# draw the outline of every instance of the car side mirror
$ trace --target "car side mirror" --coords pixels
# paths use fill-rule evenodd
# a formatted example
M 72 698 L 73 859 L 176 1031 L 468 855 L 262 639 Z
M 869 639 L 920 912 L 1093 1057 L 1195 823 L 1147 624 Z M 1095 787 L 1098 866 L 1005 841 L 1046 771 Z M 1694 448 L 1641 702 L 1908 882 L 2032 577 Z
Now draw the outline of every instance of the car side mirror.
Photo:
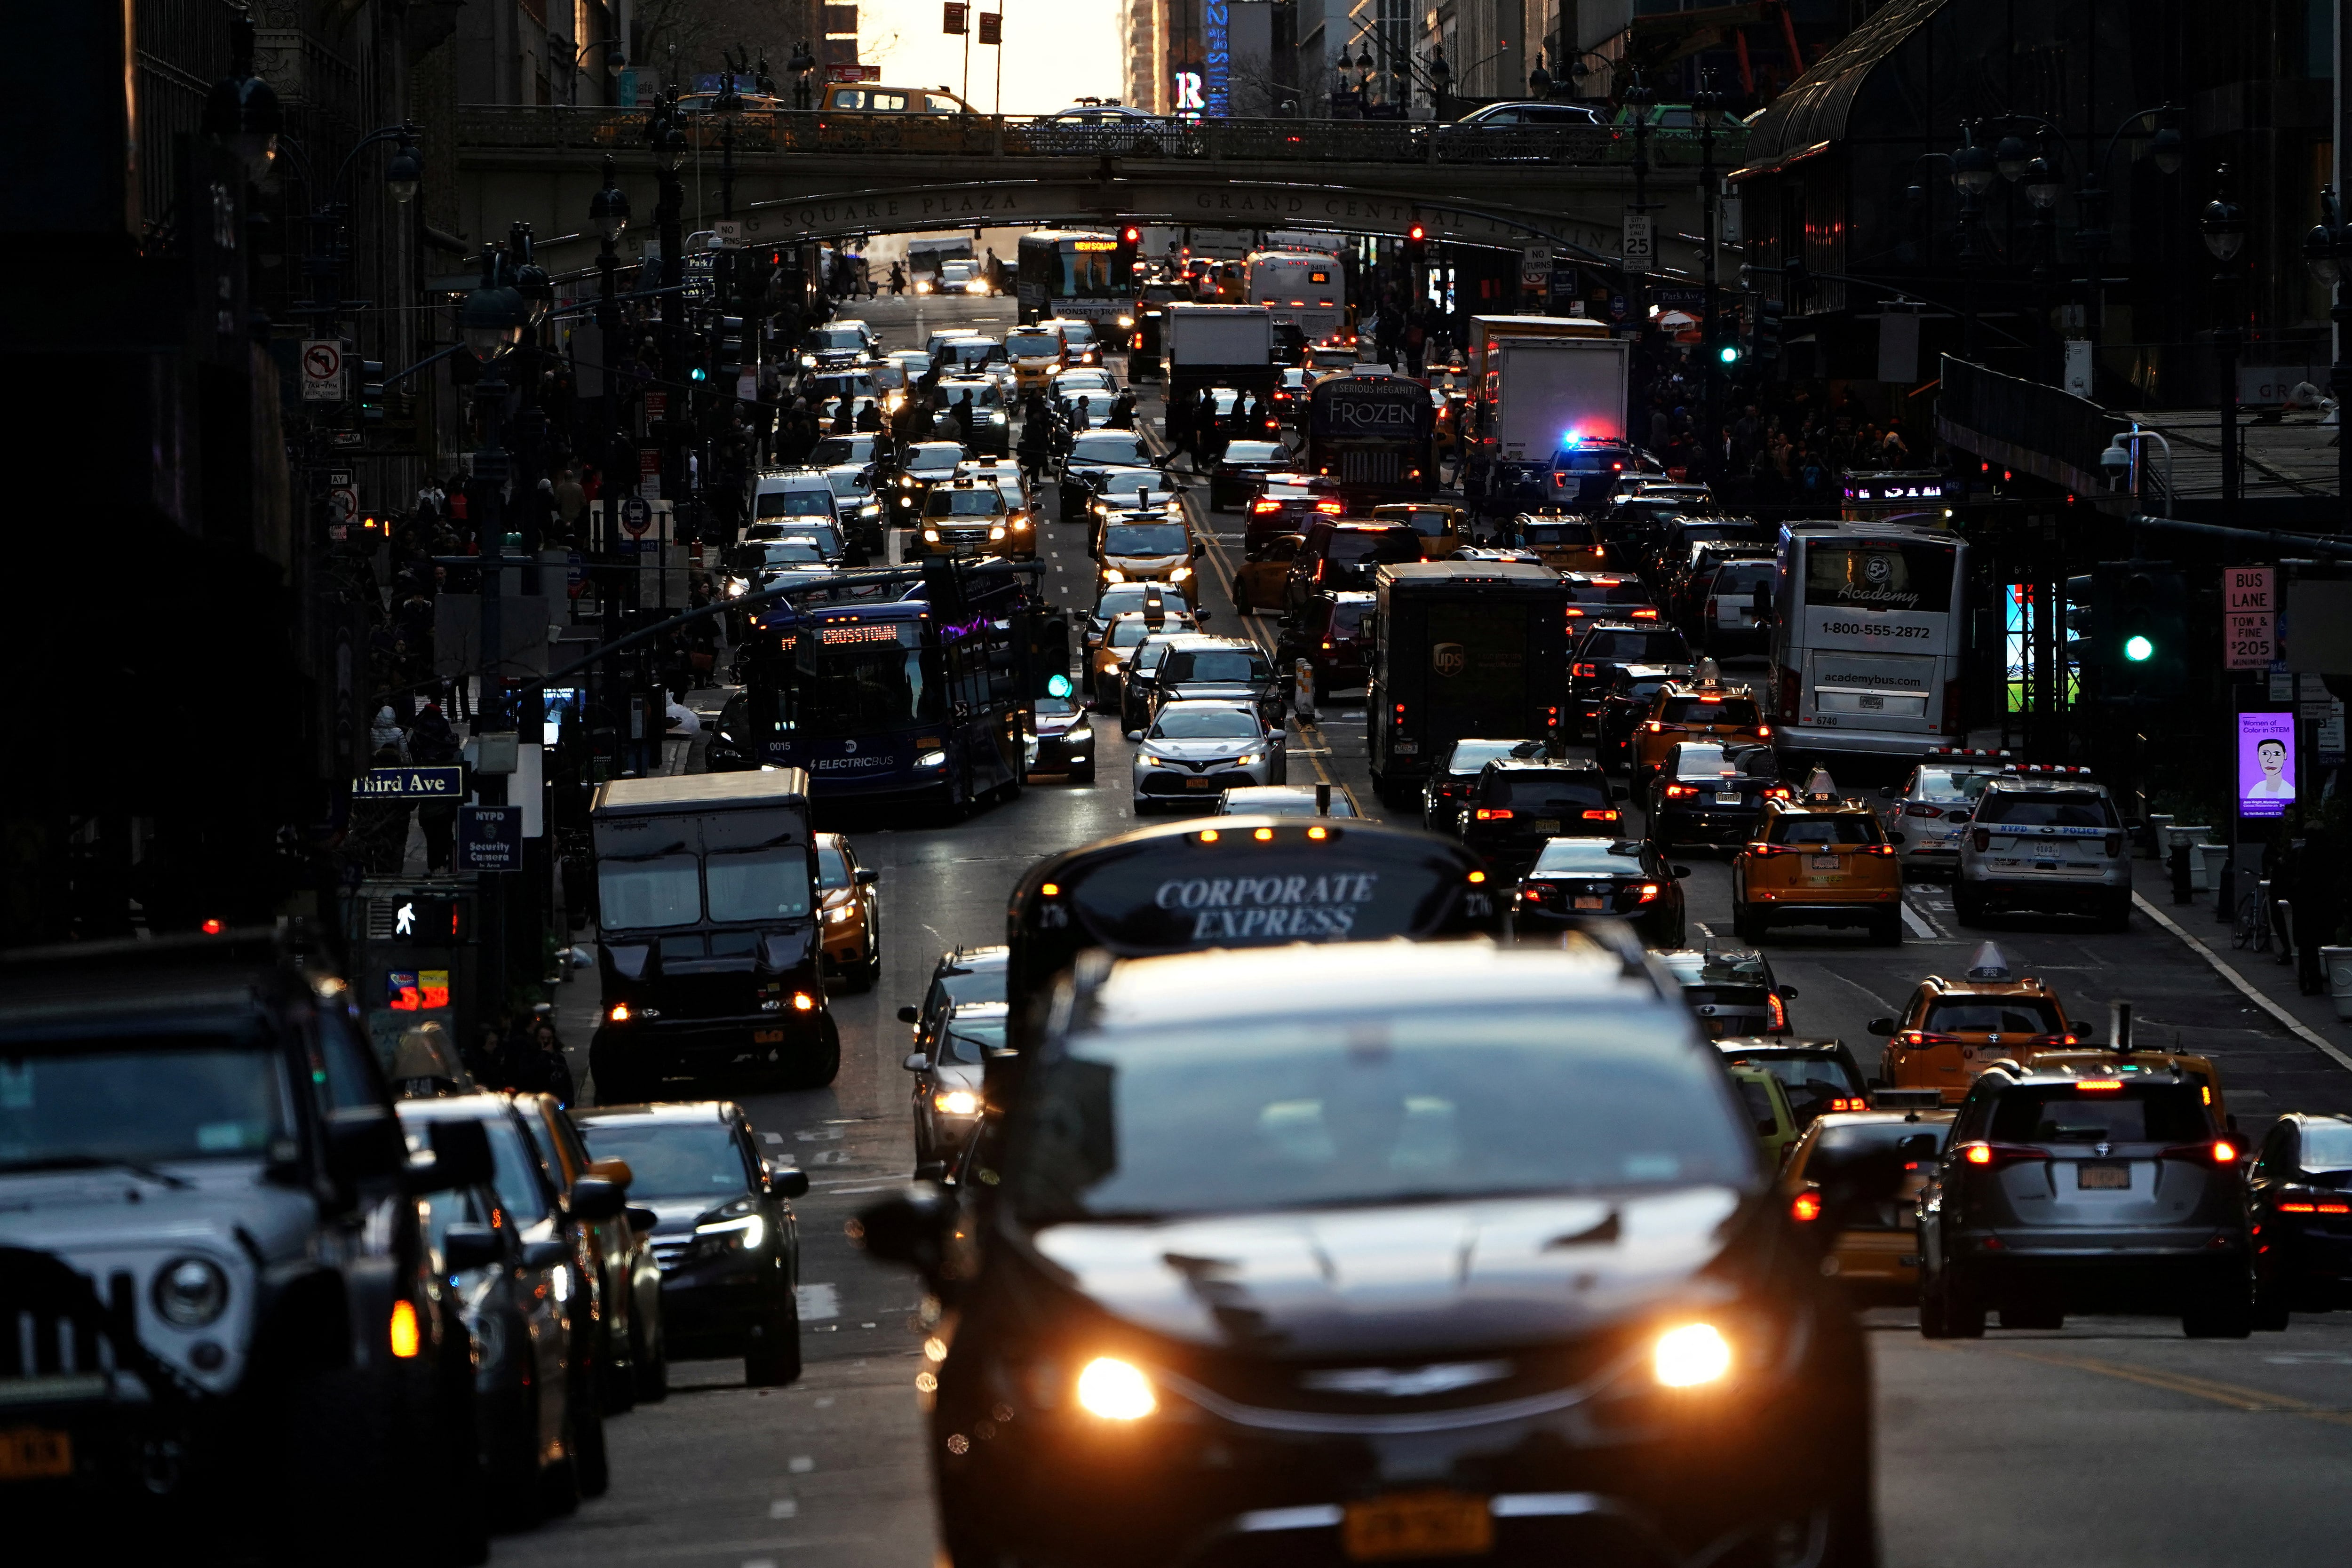
M 593 1175 L 583 1175 L 574 1183 L 569 1199 L 569 1212 L 574 1219 L 595 1222 L 610 1220 L 619 1215 L 626 1205 L 625 1187 L 606 1178 Z
M 409 1168 L 405 1141 L 394 1115 L 388 1107 L 368 1106 L 336 1110 L 330 1123 L 327 1156 L 330 1172 L 338 1184 L 347 1189 L 361 1183 L 394 1177 Z
M 1934 1160 L 1939 1152 L 1940 1140 L 1937 1134 L 1927 1132 L 1908 1134 L 1897 1142 L 1896 1152 L 1898 1157 L 1906 1162 L 1922 1162 Z
M 1881 787 L 1878 793 L 1880 798 L 1887 800 L 1894 800 L 1899 798 L 1900 791 L 1900 786 L 1895 784 L 1888 784 Z
M 916 1006 L 909 1005 L 901 1006 L 898 1011 L 897 1016 L 899 1021 L 910 1025 L 919 1022 L 919 1011 Z
M 878 882 L 878 869 L 872 868 L 860 868 L 854 873 L 854 879 L 858 886 L 872 886 Z
M 1213 617 L 1209 611 L 1203 609 L 1194 611 L 1193 616 L 1196 625 L 1206 625 Z
M 1891 1037 L 1896 1031 L 1895 1019 L 1883 1016 L 1870 1020 L 1865 1026 L 1866 1032 L 1874 1037 Z
M 810 1189 L 810 1182 L 806 1172 L 797 1167 L 786 1167 L 779 1169 L 771 1169 L 766 1173 L 764 1185 L 768 1195 L 783 1199 L 792 1199 L 804 1196 Z
M 494 1166 L 486 1131 L 478 1121 L 451 1121 L 429 1123 L 428 1137 L 432 1158 L 407 1162 L 403 1185 L 413 1194 L 419 1195 L 488 1183 L 493 1179 Z
M 1685 879 L 1692 874 L 1689 867 L 1681 865 L 1675 865 L 1669 867 L 1674 879 Z
M 935 1279 L 940 1273 L 948 1228 L 952 1221 L 952 1205 L 949 1194 L 936 1184 L 913 1183 L 891 1196 L 866 1207 L 851 1223 L 852 1237 L 871 1257 L 913 1268 L 928 1279 Z
M 902 1066 L 905 1070 L 914 1073 L 929 1072 L 931 1065 L 930 1059 L 926 1052 L 917 1051 L 909 1054 L 903 1059 Z
M 521 1263 L 526 1269 L 541 1270 L 570 1263 L 572 1256 L 571 1243 L 559 1237 L 525 1242 L 521 1250 Z
M 1191 553 L 1193 558 L 1201 558 L 1206 555 L 1205 543 L 1195 540 L 1192 545 Z
M 1139 742 L 1143 738 L 1143 731 L 1139 730 L 1130 730 L 1124 732 L 1124 738 L 1130 742 Z
M 1777 987 L 1779 994 L 1785 1000 L 1792 1000 L 1797 998 L 1800 994 L 1799 989 L 1793 985 L 1783 984 Z
M 632 1231 L 639 1235 L 649 1234 L 658 1223 L 658 1214 L 649 1206 L 632 1205 L 625 1207 L 625 1214 Z
M 488 1226 L 457 1225 L 449 1227 L 443 1237 L 442 1249 L 444 1267 L 448 1272 L 455 1273 L 493 1266 L 502 1260 L 504 1249 L 500 1237 Z

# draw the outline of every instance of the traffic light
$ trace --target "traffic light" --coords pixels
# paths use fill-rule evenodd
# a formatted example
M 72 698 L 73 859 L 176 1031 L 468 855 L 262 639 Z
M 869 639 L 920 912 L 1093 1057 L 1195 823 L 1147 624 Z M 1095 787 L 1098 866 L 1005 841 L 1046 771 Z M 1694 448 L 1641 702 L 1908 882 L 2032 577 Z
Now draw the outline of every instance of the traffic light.
M 1425 227 L 1417 224 L 1410 228 L 1401 246 L 1402 259 L 1410 264 L 1422 264 L 1427 260 L 1427 243 Z
M 1782 344 L 1783 317 L 1783 300 L 1767 298 L 1759 300 L 1756 313 L 1753 335 L 1753 357 L 1759 363 L 1769 363 L 1780 359 Z
M 1132 279 L 1137 266 L 1143 236 L 1139 226 L 1125 225 L 1120 228 L 1113 260 L 1113 280 L 1122 288 Z
M 2087 626 L 2079 624 L 2080 645 L 2092 652 L 2087 663 L 2097 671 L 2096 692 L 2102 701 L 2132 706 L 2151 706 L 2177 700 L 2187 684 L 2188 598 L 2185 578 L 2167 562 L 2134 561 L 2097 563 L 2093 574 Z
M 1719 363 L 1727 368 L 1736 366 L 1743 357 L 1742 350 L 1736 341 L 1727 341 L 1719 345 L 1717 351 L 1717 358 Z
M 359 362 L 360 384 L 357 405 L 359 420 L 362 425 L 377 425 L 383 422 L 385 411 L 386 391 L 383 382 L 384 366 L 382 361 L 362 360 Z

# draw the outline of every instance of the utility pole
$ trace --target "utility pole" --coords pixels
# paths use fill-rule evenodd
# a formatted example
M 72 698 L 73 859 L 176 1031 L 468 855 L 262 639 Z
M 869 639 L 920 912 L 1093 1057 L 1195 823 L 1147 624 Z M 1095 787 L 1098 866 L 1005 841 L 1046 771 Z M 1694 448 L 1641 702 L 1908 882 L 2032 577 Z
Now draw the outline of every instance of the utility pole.
M 1707 478 L 1716 479 L 1722 457 L 1724 367 L 1719 348 L 1725 341 L 1717 313 L 1717 194 L 1713 153 L 1714 119 L 1723 100 L 1714 86 L 1714 70 L 1702 70 L 1700 89 L 1694 97 L 1692 108 L 1700 127 L 1702 159 L 1699 191 L 1703 218 L 1702 289 L 1703 348 L 1703 388 L 1702 411 Z

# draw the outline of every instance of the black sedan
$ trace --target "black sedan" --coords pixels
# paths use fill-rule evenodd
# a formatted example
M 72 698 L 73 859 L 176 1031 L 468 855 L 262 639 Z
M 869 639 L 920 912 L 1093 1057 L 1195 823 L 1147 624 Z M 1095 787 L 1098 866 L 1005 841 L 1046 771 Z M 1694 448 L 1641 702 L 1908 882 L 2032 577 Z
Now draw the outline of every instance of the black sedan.
M 1614 665 L 1600 685 L 1597 716 L 1586 730 L 1599 764 L 1606 771 L 1629 771 L 1633 732 L 1648 712 L 1658 689 L 1666 682 L 1688 680 L 1693 668 L 1687 664 Z
M 1679 882 L 1689 868 L 1664 863 L 1652 846 L 1634 838 L 1558 837 L 1547 843 L 1517 889 L 1514 905 L 1514 928 L 1520 936 L 1553 934 L 1601 920 L 1622 920 L 1631 923 L 1648 947 L 1679 948 L 1685 940 L 1685 902 Z
M 907 448 L 895 467 L 885 472 L 877 487 L 884 500 L 886 521 L 893 528 L 912 530 L 919 526 L 931 485 L 954 478 L 958 465 L 970 455 L 962 446 L 952 441 L 920 442 Z
M 1465 846 L 1480 855 L 1497 874 L 1515 876 L 1532 864 L 1549 841 L 1561 836 L 1591 836 L 1612 839 L 1622 833 L 1622 813 L 1614 803 L 1623 793 L 1613 789 L 1598 767 L 1591 763 L 1513 757 L 1488 763 L 1457 812 L 1457 834 Z
M 1597 719 L 1602 692 L 1614 668 L 1629 665 L 1690 664 L 1693 656 L 1680 631 L 1626 620 L 1590 622 L 1575 642 L 1570 656 L 1570 712 L 1577 723 L 1591 726 Z
M 2278 1119 L 2263 1140 L 2250 1173 L 2248 1197 L 2263 1244 L 2256 1260 L 2257 1327 L 2283 1328 L 2289 1310 L 2323 1310 L 2352 1303 L 2352 1117 L 2331 1113 L 2291 1112 Z
M 1240 510 L 1259 490 L 1265 475 L 1286 469 L 1294 459 L 1282 442 L 1271 440 L 1236 440 L 1228 444 L 1211 470 L 1208 490 L 1211 510 Z
M 1796 986 L 1780 984 L 1764 954 L 1753 948 L 1684 949 L 1661 952 L 1658 959 L 1681 987 L 1683 999 L 1697 1018 L 1701 1031 L 1711 1038 L 1748 1035 L 1785 1037 L 1791 1033 L 1786 1003 L 1798 997 Z
M 943 1552 L 955 1563 L 1243 1564 L 1418 1562 L 1652 1564 L 1788 1559 L 1852 1568 L 1875 1561 L 1870 1382 L 1862 1331 L 1766 1173 L 1722 1068 L 1675 1005 L 1595 955 L 1470 943 L 1330 942 L 1302 965 L 1292 948 L 1196 953 L 1111 964 L 1080 1007 L 1054 1009 L 1001 1144 L 987 1145 L 970 1189 L 919 1183 L 863 1211 L 856 1232 L 873 1256 L 914 1266 L 946 1307 L 924 1420 Z
M 1542 742 L 1467 738 L 1452 742 L 1424 784 L 1423 795 L 1423 826 L 1433 831 L 1450 834 L 1457 829 L 1459 808 L 1473 790 L 1486 763 L 1499 758 L 1540 756 Z
M 1777 756 L 1769 746 L 1683 742 L 1671 748 L 1647 787 L 1645 806 L 1650 835 L 1663 848 L 1687 842 L 1734 845 L 1747 843 L 1767 799 L 1787 799 L 1791 792 L 1780 777 Z
M 1034 703 L 1035 752 L 1028 765 L 1031 773 L 1064 773 L 1074 783 L 1091 783 L 1095 775 L 1097 747 L 1087 708 L 1069 694 L 1066 679 L 1058 677 L 1065 688 L 1064 692 L 1038 697 Z
M 796 1219 L 788 1201 L 808 1192 L 807 1175 L 797 1169 L 769 1170 L 756 1152 L 747 1117 L 733 1101 L 697 1101 L 583 1111 L 575 1120 L 595 1158 L 628 1162 L 635 1200 L 655 1211 L 654 1253 L 661 1272 L 661 1313 L 671 1355 L 685 1357 L 743 1357 L 748 1385 L 771 1387 L 793 1382 L 802 1369 L 796 1298 L 799 1267 Z

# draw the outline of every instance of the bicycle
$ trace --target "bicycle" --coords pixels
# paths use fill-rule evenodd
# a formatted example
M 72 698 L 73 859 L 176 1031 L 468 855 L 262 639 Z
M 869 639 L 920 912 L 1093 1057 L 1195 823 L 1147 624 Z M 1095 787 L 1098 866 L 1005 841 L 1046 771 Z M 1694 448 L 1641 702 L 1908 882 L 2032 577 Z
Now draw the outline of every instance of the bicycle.
M 2273 937 L 2268 900 L 2261 889 L 2248 893 L 2239 901 L 2231 936 L 2232 949 L 2266 952 L 2271 950 Z

